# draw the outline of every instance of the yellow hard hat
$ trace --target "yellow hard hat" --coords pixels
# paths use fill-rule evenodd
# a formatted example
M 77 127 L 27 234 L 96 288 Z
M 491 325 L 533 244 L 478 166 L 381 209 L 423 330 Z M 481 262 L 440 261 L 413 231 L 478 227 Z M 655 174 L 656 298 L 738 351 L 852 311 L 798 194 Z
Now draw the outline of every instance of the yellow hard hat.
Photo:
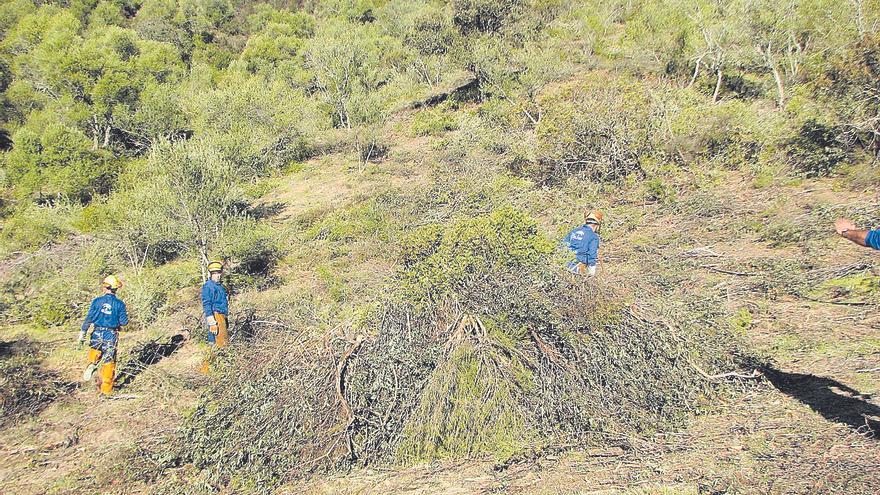
M 222 272 L 223 270 L 223 266 L 222 262 L 218 261 L 213 261 L 209 263 L 208 264 L 207 268 L 209 272 L 209 273 L 218 272 Z
M 122 286 L 122 282 L 116 275 L 110 275 L 103 279 L 102 283 L 103 287 L 108 288 L 114 290 L 118 289 Z
M 604 217 L 603 213 L 598 210 L 594 210 L 588 212 L 585 216 L 585 224 L 591 224 L 600 225 Z

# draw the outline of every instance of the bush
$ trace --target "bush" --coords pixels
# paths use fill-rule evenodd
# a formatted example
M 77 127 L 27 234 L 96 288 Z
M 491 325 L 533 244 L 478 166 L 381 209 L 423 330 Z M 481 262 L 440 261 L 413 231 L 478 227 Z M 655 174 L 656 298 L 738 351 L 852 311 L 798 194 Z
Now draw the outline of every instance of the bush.
M 452 2 L 453 14 L 453 23 L 465 34 L 476 32 L 490 33 L 499 31 L 520 13 L 523 6 L 522 0 L 456 0 Z
M 383 238 L 388 235 L 389 224 L 387 216 L 388 210 L 375 199 L 334 212 L 314 225 L 306 232 L 306 236 L 315 239 L 325 239 L 332 242 L 344 242 L 373 237 Z
M 717 161 L 731 169 L 738 169 L 746 165 L 756 163 L 768 142 L 772 142 L 776 123 L 772 121 L 766 122 L 750 104 L 740 101 L 725 101 L 717 104 L 703 98 L 697 98 L 687 92 L 671 96 L 672 104 L 677 106 L 671 120 L 671 137 L 665 144 L 666 153 L 674 159 L 688 163 L 697 160 L 708 160 Z
M 225 229 L 219 250 L 220 257 L 225 260 L 228 274 L 226 280 L 233 291 L 239 288 L 250 286 L 259 288 L 263 288 L 274 283 L 272 272 L 284 253 L 277 233 L 270 227 L 251 219 L 239 219 Z
M 220 152 L 224 160 L 232 164 L 238 177 L 244 179 L 253 178 L 280 169 L 292 161 L 303 159 L 311 153 L 315 135 L 326 127 L 326 119 L 318 109 L 314 100 L 309 98 L 300 90 L 294 90 L 286 82 L 262 76 L 230 71 L 220 86 L 206 90 L 202 88 L 189 95 L 185 102 L 186 111 L 190 113 L 194 130 L 204 142 Z
M 404 34 L 404 42 L 418 51 L 421 55 L 441 55 L 448 52 L 457 37 L 452 25 L 442 11 L 430 10 L 418 17 L 410 28 Z
M 536 127 L 538 162 L 531 172 L 541 181 L 557 181 L 574 174 L 582 174 L 590 178 L 601 180 L 616 180 L 641 169 L 641 157 L 653 154 L 658 122 L 653 116 L 649 89 L 642 84 L 624 78 L 603 76 L 592 76 L 586 83 L 570 86 L 542 100 L 543 117 Z
M 200 281 L 198 262 L 193 262 L 169 264 L 157 267 L 146 268 L 140 273 L 126 279 L 124 288 L 120 291 L 119 296 L 127 304 L 129 316 L 134 327 L 145 328 L 158 318 L 169 303 L 174 303 L 169 299 L 176 291 L 197 285 Z
M 454 113 L 442 105 L 437 107 L 420 111 L 414 117 L 411 129 L 413 135 L 418 136 L 438 136 L 443 134 L 448 131 L 455 130 L 458 126 L 456 117 Z
M 7 163 L 8 180 L 14 185 L 18 196 L 39 202 L 53 202 L 68 200 L 85 204 L 97 196 L 108 193 L 120 168 L 120 163 L 112 159 L 109 151 L 93 149 L 93 144 L 80 129 L 42 115 L 31 118 L 26 127 L 20 129 L 13 135 L 14 147 L 9 153 Z
M 30 251 L 55 241 L 61 241 L 72 232 L 70 221 L 77 211 L 76 207 L 51 207 L 26 204 L 14 210 L 12 215 L 4 219 L 0 231 L 0 255 L 4 256 L 13 251 Z
M 811 119 L 803 123 L 794 135 L 785 142 L 784 149 L 790 164 L 798 171 L 807 177 L 820 177 L 829 175 L 843 162 L 849 158 L 849 152 L 839 138 L 841 131 L 836 128 Z
M 57 251 L 52 251 L 42 256 L 35 256 L 21 271 L 19 275 L 33 291 L 32 297 L 24 299 L 16 310 L 22 319 L 38 326 L 48 328 L 62 325 L 72 320 L 76 321 L 84 317 L 92 299 L 100 294 L 100 282 L 107 274 L 115 272 L 113 266 L 120 261 L 111 250 L 101 241 L 80 245 L 64 246 Z

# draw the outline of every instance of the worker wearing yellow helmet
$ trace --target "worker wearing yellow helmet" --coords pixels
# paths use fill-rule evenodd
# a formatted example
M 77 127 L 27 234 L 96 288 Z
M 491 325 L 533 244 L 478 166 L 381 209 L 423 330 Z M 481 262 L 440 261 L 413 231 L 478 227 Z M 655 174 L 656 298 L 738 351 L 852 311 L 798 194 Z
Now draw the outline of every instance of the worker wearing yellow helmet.
M 115 374 L 116 356 L 119 330 L 129 322 L 125 303 L 116 296 L 116 292 L 123 285 L 116 275 L 109 275 L 102 282 L 103 294 L 93 300 L 81 328 L 79 339 L 80 346 L 85 342 L 89 328 L 93 327 L 89 341 L 88 365 L 83 375 L 83 381 L 90 381 L 100 365 L 99 382 L 99 388 L 102 394 L 109 395 L 112 391 Z
M 598 250 L 600 242 L 599 233 L 604 216 L 601 211 L 593 210 L 585 212 L 585 221 L 583 225 L 572 230 L 563 240 L 564 247 L 572 251 L 575 256 L 575 260 L 570 261 L 567 265 L 568 270 L 576 274 L 582 275 L 595 276 L 598 259 Z
M 208 264 L 209 279 L 203 285 L 201 291 L 201 297 L 203 312 L 208 329 L 207 341 L 219 347 L 224 347 L 228 345 L 228 296 L 226 290 L 220 283 L 223 275 L 223 264 L 219 261 L 213 261 Z

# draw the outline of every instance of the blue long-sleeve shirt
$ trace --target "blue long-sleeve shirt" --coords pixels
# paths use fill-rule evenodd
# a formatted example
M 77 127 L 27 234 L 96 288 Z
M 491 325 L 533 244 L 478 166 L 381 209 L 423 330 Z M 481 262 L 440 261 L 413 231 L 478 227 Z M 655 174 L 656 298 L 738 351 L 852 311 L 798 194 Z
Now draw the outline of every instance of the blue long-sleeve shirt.
M 228 297 L 225 288 L 220 284 L 209 279 L 203 284 L 201 292 L 201 299 L 203 308 L 203 312 L 206 317 L 212 316 L 214 312 L 228 315 Z
M 867 234 L 865 241 L 866 246 L 870 247 L 876 250 L 880 250 L 880 228 L 875 230 L 870 230 Z
M 574 252 L 576 260 L 589 266 L 596 266 L 598 258 L 598 249 L 600 242 L 600 238 L 590 227 L 585 224 L 572 230 L 563 240 L 563 244 L 570 250 Z
M 113 294 L 106 294 L 94 299 L 91 304 L 85 319 L 81 327 L 82 331 L 87 331 L 90 325 L 94 324 L 96 327 L 111 328 L 115 329 L 128 324 L 129 322 L 125 303 L 119 299 Z

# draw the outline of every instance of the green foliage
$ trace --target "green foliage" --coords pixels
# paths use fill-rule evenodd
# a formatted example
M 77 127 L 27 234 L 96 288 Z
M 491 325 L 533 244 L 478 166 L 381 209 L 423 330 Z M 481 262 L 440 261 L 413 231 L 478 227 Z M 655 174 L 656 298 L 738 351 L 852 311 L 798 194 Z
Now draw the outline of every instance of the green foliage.
M 73 230 L 70 224 L 70 218 L 75 215 L 75 208 L 67 207 L 51 207 L 26 204 L 14 210 L 11 216 L 4 219 L 0 231 L 0 254 L 5 256 L 14 251 L 30 251 L 55 241 L 61 240 Z
M 381 35 L 376 26 L 330 21 L 321 26 L 308 45 L 306 55 L 306 65 L 314 75 L 314 81 L 325 104 L 329 107 L 334 126 L 350 129 L 357 126 L 377 121 L 381 117 L 382 103 L 378 98 L 377 90 L 391 79 L 394 73 L 387 59 L 395 55 L 400 43 L 393 38 Z
M 187 141 L 187 142 L 163 144 L 152 152 L 139 179 L 156 208 L 156 213 L 164 217 L 163 227 L 170 230 L 170 238 L 182 244 L 200 256 L 204 267 L 229 221 L 241 212 L 243 204 L 243 192 L 236 182 L 236 170 L 218 150 L 201 141 Z M 144 220 L 149 223 L 151 216 L 145 216 Z
M 413 120 L 411 130 L 414 135 L 419 136 L 438 136 L 443 134 L 448 131 L 455 130 L 458 126 L 455 114 L 446 107 L 442 106 L 424 110 L 416 114 Z
M 737 169 L 756 163 L 767 145 L 773 143 L 779 124 L 771 117 L 761 116 L 755 108 L 741 101 L 732 100 L 716 104 L 700 99 L 694 99 L 692 94 L 686 92 L 670 96 L 667 110 L 670 116 L 669 132 L 671 136 L 665 143 L 666 153 L 673 158 L 686 162 L 698 160 L 716 160 L 728 168 Z
M 147 267 L 139 273 L 126 278 L 123 290 L 119 292 L 119 296 L 125 301 L 131 321 L 131 325 L 136 328 L 144 328 L 152 323 L 166 310 L 177 311 L 174 307 L 169 308 L 167 305 L 172 302 L 171 298 L 175 292 L 197 285 L 200 281 L 198 264 L 193 262 L 168 264 L 158 267 Z
M 827 176 L 849 157 L 848 151 L 839 138 L 841 131 L 814 120 L 808 120 L 802 124 L 795 134 L 785 144 L 785 150 L 789 161 L 794 168 L 808 177 L 816 177 Z
M 466 344 L 457 348 L 432 376 L 411 419 L 404 427 L 397 457 L 402 462 L 413 463 L 439 459 L 492 455 L 500 462 L 534 444 L 535 434 L 526 427 L 525 419 L 517 404 L 517 393 L 530 385 L 532 379 L 530 371 L 520 364 L 512 365 L 519 373 L 496 369 L 490 351 L 477 349 Z
M 543 99 L 542 105 L 545 109 L 545 115 L 536 127 L 538 161 L 531 173 L 544 181 L 559 180 L 573 174 L 581 174 L 601 180 L 615 180 L 641 169 L 641 157 L 650 155 L 654 150 L 652 143 L 658 131 L 658 121 L 652 117 L 653 106 L 648 89 L 645 85 L 626 78 L 617 78 L 594 75 L 585 83 L 569 86 Z
M 520 14 L 525 2 L 521 0 L 502 0 L 498 1 L 488 0 L 454 0 L 452 4 L 454 24 L 465 34 L 476 32 L 492 33 L 500 30 L 507 25 Z
M 441 55 L 449 52 L 456 38 L 456 34 L 450 18 L 441 10 L 425 5 L 403 35 L 404 42 L 415 49 L 422 55 Z
M 27 124 L 13 135 L 13 140 L 16 144 L 7 159 L 7 179 L 15 188 L 16 195 L 24 199 L 30 199 L 40 202 L 69 200 L 80 203 L 87 203 L 97 196 L 109 192 L 119 168 L 119 162 L 113 160 L 109 153 L 96 149 L 86 135 L 76 127 L 57 120 L 54 109 L 47 109 L 45 113 L 34 114 Z
M 43 328 L 51 328 L 84 317 L 92 298 L 99 295 L 100 282 L 108 273 L 112 273 L 111 264 L 114 260 L 107 248 L 100 243 L 93 243 L 80 248 L 57 259 L 38 257 L 26 269 L 22 275 L 28 276 L 27 285 L 34 290 L 33 296 L 25 299 L 10 310 L 13 319 L 24 320 Z
M 194 88 L 186 104 L 195 132 L 222 154 L 224 160 L 234 166 L 236 174 L 245 180 L 281 168 L 291 161 L 300 160 L 310 152 L 313 140 L 326 125 L 313 100 L 307 98 L 302 91 L 292 89 L 282 81 L 233 71 L 216 87 L 206 91 L 205 88 Z
M 253 34 L 248 40 L 246 45 L 240 56 L 240 61 L 245 69 L 252 73 L 277 70 L 293 81 L 303 76 L 300 74 L 302 62 L 301 53 L 306 38 L 313 35 L 315 28 L 315 19 L 302 12 L 292 12 L 277 10 L 267 4 L 258 4 L 255 9 L 254 13 L 248 16 L 248 23 Z
M 465 295 L 472 289 L 471 285 L 483 274 L 493 273 L 497 270 L 525 269 L 545 263 L 553 249 L 552 243 L 538 232 L 537 223 L 525 213 L 510 207 L 502 207 L 488 214 L 455 222 L 438 235 L 436 227 L 426 227 L 414 234 L 414 246 L 403 253 L 408 262 L 402 280 L 402 285 L 410 301 L 415 302 L 430 300 L 437 301 L 454 294 Z
M 227 271 L 226 280 L 229 286 L 234 289 L 247 286 L 263 287 L 272 282 L 272 271 L 283 256 L 283 251 L 278 233 L 270 227 L 253 219 L 247 218 L 240 218 L 233 222 L 224 229 L 222 239 L 217 251 L 219 256 L 226 263 Z
M 390 226 L 387 209 L 379 202 L 374 199 L 342 210 L 337 211 L 311 227 L 306 234 L 309 238 L 318 239 L 325 239 L 332 242 L 347 242 L 365 238 L 386 238 L 389 233 Z

